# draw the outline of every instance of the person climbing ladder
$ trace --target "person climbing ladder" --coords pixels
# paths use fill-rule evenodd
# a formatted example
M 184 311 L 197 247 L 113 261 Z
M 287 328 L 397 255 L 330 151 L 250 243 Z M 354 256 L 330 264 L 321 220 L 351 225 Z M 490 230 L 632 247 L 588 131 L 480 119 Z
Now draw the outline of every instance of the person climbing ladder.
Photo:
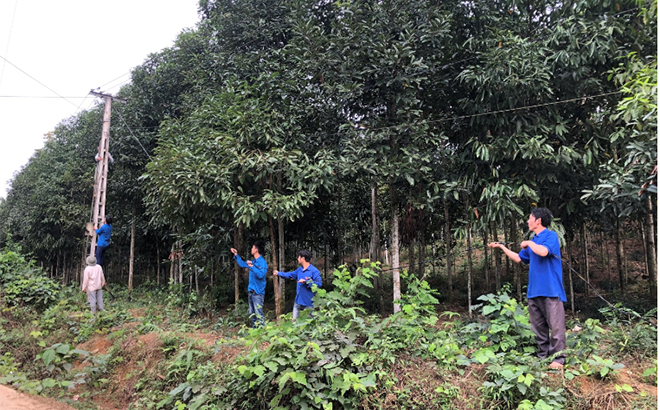
M 104 224 L 99 228 L 94 227 L 96 233 L 98 237 L 95 255 L 98 265 L 105 267 L 104 255 L 106 248 L 110 245 L 110 241 L 112 229 L 112 217 L 104 217 Z

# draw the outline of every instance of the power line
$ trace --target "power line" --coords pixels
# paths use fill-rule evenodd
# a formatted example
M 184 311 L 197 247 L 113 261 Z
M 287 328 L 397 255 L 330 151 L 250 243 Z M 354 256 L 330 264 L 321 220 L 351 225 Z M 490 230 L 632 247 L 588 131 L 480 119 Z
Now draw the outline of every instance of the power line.
M 32 96 L 10 95 L 0 95 L 0 98 L 15 98 L 36 99 L 85 99 L 89 97 L 87 96 L 70 96 L 66 97 L 60 96 Z
M 4 57 L 0 56 L 6 63 L 8 63 L 15 68 L 33 80 L 59 97 L 65 100 L 71 104 L 75 107 L 78 108 L 78 106 L 74 103 L 69 100 L 65 97 L 61 96 L 61 95 L 32 76 L 23 70 L 12 63 Z
M 138 143 L 149 159 L 150 160 L 152 160 L 152 158 L 136 136 L 128 125 L 119 111 L 118 109 L 117 111 L 116 111 L 124 125 L 126 126 L 133 137 Z
M 112 83 L 117 80 L 124 77 L 124 76 L 129 75 L 131 74 L 130 70 L 129 72 L 125 73 L 118 77 L 98 87 L 97 89 L 99 89 L 103 88 L 107 85 Z
M 5 55 L 8 55 L 9 48 L 11 40 L 13 29 L 16 13 L 18 2 L 18 0 L 16 0 L 15 3 L 9 33 L 7 44 L 5 51 Z M 3 76 L 4 78 L 4 73 L 6 62 L 7 61 L 5 61 L 2 66 L 2 70 L 0 72 L 0 85 L 1 87 Z
M 490 115 L 500 114 L 510 112 L 521 111 L 549 106 L 581 101 L 589 99 L 593 99 L 622 93 L 622 91 L 615 91 L 596 95 L 591 95 L 544 103 L 525 106 L 482 113 L 473 114 L 435 120 L 423 120 L 413 123 L 404 123 L 390 126 L 370 128 L 362 124 L 357 124 L 356 128 L 369 131 L 376 131 L 394 128 L 399 128 L 411 125 L 438 123 L 458 120 Z

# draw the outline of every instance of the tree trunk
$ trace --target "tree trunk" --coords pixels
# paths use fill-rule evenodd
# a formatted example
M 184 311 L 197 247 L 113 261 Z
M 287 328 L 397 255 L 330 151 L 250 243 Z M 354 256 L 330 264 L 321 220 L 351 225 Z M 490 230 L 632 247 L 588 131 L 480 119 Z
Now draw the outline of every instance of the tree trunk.
M 325 284 L 327 281 L 328 272 L 329 264 L 329 246 L 326 242 L 324 246 L 325 247 L 324 262 L 324 276 L 323 280 Z
M 157 247 L 157 285 L 160 285 L 161 265 L 160 250 L 160 248 L 158 245 Z
M 488 245 L 487 247 L 488 241 L 488 228 L 487 224 L 484 224 L 484 229 L 482 233 L 483 244 L 484 246 L 484 269 L 486 289 L 486 293 L 490 293 L 491 289 L 489 269 L 489 264 Z
M 179 279 L 179 284 L 183 285 L 183 277 L 182 260 L 183 254 L 181 241 L 179 241 L 178 244 L 178 259 Z
M 200 293 L 199 286 L 199 267 L 195 266 L 195 285 L 196 293 L 198 294 Z
M 337 223 L 337 250 L 338 266 L 343 265 L 343 241 L 342 234 L 343 236 L 342 227 L 342 195 L 341 186 L 338 186 L 337 199 L 337 214 L 338 218 Z
M 588 252 L 587 237 L 586 233 L 585 224 L 583 223 L 580 227 L 580 233 L 582 245 L 582 252 L 583 264 L 584 270 L 583 270 L 585 278 L 587 282 L 586 291 L 587 297 L 590 293 L 590 287 L 588 286 L 590 283 L 589 269 L 588 256 Z
M 274 228 L 274 222 L 273 217 L 269 214 L 269 222 L 270 238 L 272 253 L 272 263 L 271 261 L 272 270 L 277 270 L 277 251 Z M 276 320 L 279 321 L 281 313 L 280 297 L 279 286 L 279 276 L 273 276 L 273 288 L 275 303 L 275 312 Z
M 452 265 L 451 238 L 450 225 L 448 203 L 446 196 L 443 199 L 444 210 L 445 224 L 445 238 L 446 262 L 446 266 L 448 286 L 448 301 L 451 302 L 453 298 L 453 294 L 452 271 L 451 272 Z
M 645 229 L 647 232 L 645 240 L 645 246 L 648 257 L 647 265 L 648 269 L 649 290 L 651 297 L 654 301 L 657 297 L 657 288 L 656 275 L 657 267 L 656 252 L 654 232 L 654 220 L 653 203 L 651 198 L 648 194 L 645 202 L 646 210 L 645 220 L 646 218 Z
M 134 260 L 135 236 L 135 209 L 133 209 L 133 217 L 131 223 L 131 239 L 130 243 L 129 262 L 128 287 L 128 290 L 132 292 L 133 286 Z
M 240 283 L 240 268 L 238 264 L 234 263 L 234 281 L 235 303 L 235 311 L 237 315 L 240 298 L 239 281 Z M 234 227 L 234 247 L 239 253 L 243 251 L 243 223 L 239 223 L 239 225 Z
M 396 188 L 393 181 L 390 181 L 391 218 L 391 222 L 390 226 L 391 230 L 391 264 L 393 268 L 392 274 L 393 282 L 393 301 L 398 301 L 401 297 L 400 274 L 399 268 L 400 266 L 399 241 L 399 217 L 398 213 L 399 209 Z M 399 303 L 394 303 L 393 311 L 396 313 L 400 311 L 401 307 Z
M 425 230 L 423 226 L 419 233 L 419 250 L 418 254 L 420 267 L 419 268 L 419 274 L 421 278 L 423 278 L 426 270 L 426 249 L 425 234 Z
M 278 270 L 283 271 L 285 270 L 284 266 L 285 254 L 285 247 L 284 224 L 283 219 L 280 215 L 278 218 L 278 227 L 279 247 Z M 286 299 L 285 291 L 286 289 L 286 282 L 286 280 L 279 281 L 279 292 L 280 312 L 283 312 L 284 310 Z
M 467 288 L 468 310 L 469 317 L 472 317 L 471 301 L 472 291 L 472 277 L 473 273 L 472 254 L 472 218 L 471 214 L 472 210 L 470 204 L 469 197 L 466 193 L 466 205 L 468 214 L 467 217 L 468 224 L 467 227 L 467 253 L 468 265 Z
M 508 245 L 512 244 L 512 239 L 510 238 L 510 234 L 509 230 L 506 229 L 506 221 L 505 219 L 502 223 L 502 227 L 504 236 L 504 242 Z M 508 279 L 509 281 L 511 277 L 510 264 L 510 259 L 507 257 L 505 257 L 505 273 Z
M 410 242 L 408 248 L 408 255 L 409 267 L 408 272 L 413 275 L 416 273 L 417 264 L 415 258 L 415 238 L 413 237 Z
M 170 275 L 169 279 L 170 283 L 175 283 L 175 264 L 176 258 L 175 245 L 173 244 L 171 248 L 170 258 Z
M 617 267 L 619 278 L 620 290 L 625 293 L 625 275 L 623 265 L 623 255 L 622 232 L 621 222 L 617 217 L 616 224 L 616 230 L 615 235 L 616 247 Z
M 522 294 L 521 277 L 520 268 L 522 268 L 519 263 L 514 263 L 512 268 L 514 273 L 514 282 L 516 287 L 517 299 L 519 302 L 522 301 Z M 513 213 L 511 216 L 511 242 L 515 243 L 519 243 L 518 236 L 518 230 L 516 224 L 516 218 Z
M 607 242 L 603 231 L 601 229 L 600 235 L 601 243 L 604 249 L 604 253 L 603 258 L 606 271 L 607 269 L 607 274 L 608 280 L 611 280 L 611 271 L 610 260 L 609 247 Z
M 570 240 L 566 240 L 566 244 L 568 256 L 567 260 L 568 260 L 569 285 L 569 289 L 571 306 L 571 313 L 575 316 L 574 290 L 572 270 L 572 251 L 571 244 Z
M 380 241 L 379 236 L 379 232 L 377 220 L 377 198 L 376 185 L 372 183 L 371 192 L 371 206 L 372 232 L 370 245 L 369 256 L 370 260 L 374 262 L 379 261 L 379 245 Z
M 495 263 L 495 268 L 494 272 L 496 285 L 496 291 L 499 292 L 501 285 L 500 271 L 501 267 L 501 261 L 498 252 L 491 252 L 492 256 L 494 257 Z M 496 222 L 493 221 L 491 224 L 492 237 L 494 242 L 498 242 L 499 241 Z

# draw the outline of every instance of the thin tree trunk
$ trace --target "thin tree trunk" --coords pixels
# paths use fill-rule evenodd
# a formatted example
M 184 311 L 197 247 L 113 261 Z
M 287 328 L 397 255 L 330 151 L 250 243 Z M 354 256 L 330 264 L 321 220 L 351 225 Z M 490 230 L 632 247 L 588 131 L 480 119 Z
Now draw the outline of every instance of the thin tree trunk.
M 511 238 L 510 239 L 510 234 L 509 230 L 506 229 L 506 220 L 504 220 L 502 224 L 502 228 L 504 236 L 504 240 L 506 244 L 509 244 L 513 242 Z M 505 273 L 509 281 L 512 276 L 511 274 L 510 265 L 510 259 L 507 257 L 505 257 Z
M 447 261 L 446 265 L 448 286 L 448 301 L 451 302 L 453 298 L 452 268 L 451 238 L 450 225 L 448 203 L 446 196 L 443 199 L 444 210 L 445 224 L 445 241 L 446 257 Z
M 240 276 L 240 267 L 236 264 L 234 264 L 234 282 L 235 304 L 235 313 L 238 314 L 238 309 L 240 298 L 239 288 Z M 243 223 L 239 223 L 239 225 L 234 227 L 234 246 L 236 250 L 240 253 L 243 249 Z
M 195 267 L 195 285 L 196 293 L 198 294 L 200 293 L 199 286 L 199 269 L 196 265 Z
M 426 269 L 426 250 L 425 231 L 423 225 L 422 228 L 419 232 L 419 250 L 418 254 L 420 267 L 419 268 L 419 273 L 420 277 L 424 277 Z
M 278 226 L 279 248 L 279 253 L 278 266 L 280 271 L 284 271 L 285 246 L 284 225 L 282 217 L 278 217 Z M 279 294 L 280 312 L 283 312 L 286 301 L 286 297 L 285 293 L 286 287 L 286 282 L 286 280 L 279 281 Z
M 169 277 L 170 283 L 175 283 L 175 266 L 176 256 L 175 245 L 173 244 L 171 248 L 170 259 L 170 275 Z
M 567 260 L 568 260 L 569 285 L 569 289 L 571 306 L 571 313 L 575 316 L 574 290 L 572 270 L 572 254 L 571 241 L 567 239 L 566 245 L 568 256 Z
M 616 230 L 615 235 L 616 247 L 617 267 L 619 278 L 620 290 L 625 293 L 625 275 L 623 265 L 623 257 L 622 230 L 620 221 L 617 217 L 616 224 Z
M 648 277 L 649 275 L 649 257 L 647 248 L 646 244 L 647 240 L 646 236 L 646 232 L 644 228 L 644 223 L 645 222 L 641 221 L 639 223 L 639 227 L 642 240 L 642 247 L 644 251 L 644 275 Z
M 409 269 L 408 268 L 409 273 L 414 275 L 416 272 L 416 268 L 417 266 L 415 258 L 415 238 L 413 237 L 408 247 L 408 251 Z
M 588 286 L 590 283 L 589 267 L 588 258 L 588 252 L 587 237 L 586 233 L 585 224 L 583 223 L 580 228 L 581 239 L 582 245 L 582 254 L 583 262 L 582 264 L 584 268 L 584 275 L 586 279 L 587 283 L 586 290 L 587 297 L 590 293 L 590 287 Z
M 337 223 L 337 248 L 338 266 L 343 265 L 343 239 L 342 234 L 343 236 L 342 227 L 342 195 L 341 186 L 338 186 L 337 199 L 337 209 L 338 215 L 337 213 L 338 218 Z
M 324 248 L 325 246 L 324 263 L 324 277 L 323 279 L 324 283 L 327 282 L 328 271 L 329 265 L 329 246 L 326 241 Z
M 274 227 L 274 222 L 273 217 L 269 214 L 269 222 L 270 238 L 272 253 L 272 260 L 271 265 L 273 270 L 277 270 L 277 252 L 275 236 Z M 280 297 L 279 286 L 279 276 L 273 276 L 273 288 L 275 303 L 275 312 L 276 320 L 279 321 L 281 313 Z
M 399 244 L 399 219 L 398 210 L 399 212 L 397 193 L 393 181 L 390 181 L 391 218 L 391 263 L 393 267 L 393 271 L 392 275 L 393 281 L 393 301 L 398 301 L 401 297 L 400 274 L 399 267 L 400 263 Z M 400 312 L 401 308 L 400 303 L 394 303 L 393 309 L 394 313 Z
M 604 253 L 603 258 L 606 271 L 607 269 L 607 274 L 608 280 L 611 280 L 611 273 L 610 258 L 609 247 L 605 236 L 603 231 L 601 229 L 600 236 L 601 242 L 604 249 Z
M 182 248 L 181 240 L 178 243 L 178 259 L 179 279 L 179 284 L 183 285 L 183 276 L 182 259 L 183 255 Z
M 467 227 L 467 253 L 468 265 L 467 288 L 468 310 L 470 319 L 472 316 L 472 306 L 471 302 L 472 292 L 472 277 L 473 273 L 472 254 L 472 218 L 471 213 L 472 211 L 469 199 L 469 195 L 466 194 L 466 205 L 468 214 L 467 217 L 468 224 Z
M 160 285 L 161 265 L 160 250 L 160 249 L 159 245 L 158 247 L 157 245 L 157 285 Z
M 522 292 L 521 279 L 520 268 L 521 268 L 520 264 L 514 263 L 513 266 L 514 280 L 516 288 L 517 298 L 518 301 L 522 301 Z M 518 230 L 516 224 L 516 218 L 513 213 L 511 216 L 511 242 L 515 243 L 519 243 L 518 236 Z
M 128 291 L 132 291 L 133 287 L 134 261 L 135 236 L 135 209 L 133 209 L 132 215 L 133 217 L 131 223 L 131 239 L 130 243 L 129 262 L 128 287 Z
M 377 198 L 376 185 L 372 183 L 371 192 L 371 206 L 372 232 L 370 245 L 369 256 L 370 260 L 375 262 L 379 260 L 379 251 L 378 249 L 380 240 L 379 239 L 379 232 L 377 220 Z
M 482 233 L 482 237 L 484 248 L 484 269 L 486 289 L 486 293 L 490 293 L 491 291 L 490 279 L 489 268 L 489 264 L 488 245 L 487 247 L 488 241 L 488 228 L 487 224 L 484 224 L 484 229 Z
M 653 203 L 650 195 L 647 194 L 647 197 L 645 203 L 646 209 L 645 222 L 645 230 L 648 232 L 645 236 L 645 245 L 647 256 L 647 265 L 648 271 L 649 289 L 651 298 L 655 300 L 657 297 L 657 284 L 656 273 L 657 269 L 656 250 L 654 232 L 654 220 Z
M 501 267 L 501 261 L 498 252 L 490 252 L 494 258 L 495 262 L 494 274 L 495 277 L 496 291 L 499 292 L 501 285 L 500 271 Z M 493 221 L 491 224 L 491 228 L 492 236 L 494 243 L 499 241 L 497 228 L 497 224 Z

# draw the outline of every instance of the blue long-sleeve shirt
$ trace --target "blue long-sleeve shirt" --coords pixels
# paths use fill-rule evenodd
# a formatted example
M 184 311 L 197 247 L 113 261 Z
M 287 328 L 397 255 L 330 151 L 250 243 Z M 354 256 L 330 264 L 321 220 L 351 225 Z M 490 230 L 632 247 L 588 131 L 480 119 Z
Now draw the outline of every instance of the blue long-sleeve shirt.
M 95 230 L 95 231 L 98 236 L 97 242 L 97 246 L 109 246 L 110 242 L 111 233 L 112 229 L 112 225 L 107 224 L 103 224 L 100 228 Z
M 556 297 L 563 302 L 567 301 L 563 283 L 562 265 L 559 240 L 556 233 L 547 229 L 545 229 L 533 237 L 532 241 L 547 248 L 549 253 L 544 257 L 538 255 L 532 251 L 529 247 L 522 249 L 519 253 L 520 258 L 523 263 L 529 264 L 529 277 L 527 295 L 528 299 L 541 296 L 546 297 Z
M 290 279 L 295 279 L 297 283 L 297 288 L 295 302 L 296 303 L 303 306 L 313 307 L 313 300 L 314 292 L 312 291 L 312 287 L 315 283 L 318 287 L 322 287 L 322 281 L 320 271 L 311 264 L 305 269 L 301 266 L 293 272 L 278 272 L 279 277 Z M 310 278 L 303 283 L 297 282 L 301 279 L 307 279 L 305 278 Z
M 241 267 L 249 269 L 249 275 L 248 292 L 253 290 L 256 294 L 265 295 L 266 279 L 268 266 L 266 260 L 261 255 L 256 259 L 252 261 L 253 266 L 249 267 L 245 261 L 237 254 L 235 257 L 237 264 Z

